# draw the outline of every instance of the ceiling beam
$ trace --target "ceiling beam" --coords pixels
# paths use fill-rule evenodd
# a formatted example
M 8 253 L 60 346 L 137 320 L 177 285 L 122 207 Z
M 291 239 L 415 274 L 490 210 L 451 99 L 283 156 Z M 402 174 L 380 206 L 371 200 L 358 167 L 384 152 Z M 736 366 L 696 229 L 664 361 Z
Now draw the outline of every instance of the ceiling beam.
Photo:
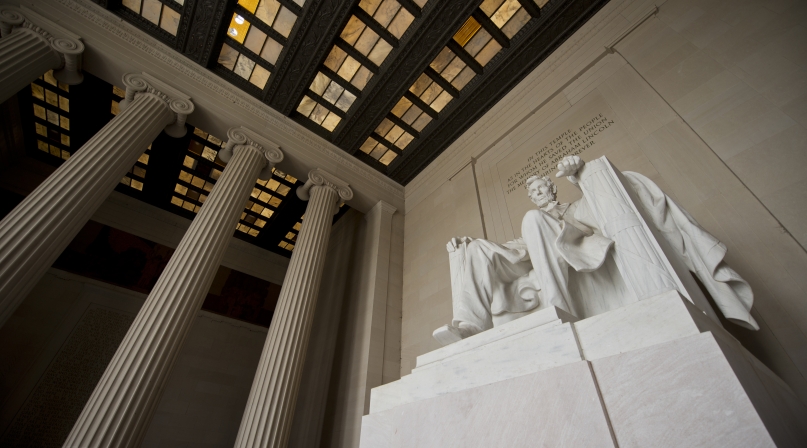
M 372 72 L 374 75 L 379 73 L 379 67 L 366 56 L 365 56 L 351 45 L 340 37 L 334 40 L 334 45 L 343 50 L 347 54 L 355 59 Z
M 412 0 L 395 0 L 405 9 L 416 18 L 421 17 L 421 11 L 419 6 Z
M 333 134 L 333 142 L 354 155 L 366 138 L 377 126 L 439 53 L 471 14 L 481 4 L 482 0 L 446 0 L 428 2 L 422 11 L 422 15 L 401 38 L 400 46 L 393 51 L 386 62 L 381 66 L 382 71 L 373 77 L 350 112 Z
M 518 0 L 522 7 L 529 13 L 532 18 L 540 17 L 541 13 L 540 7 L 532 0 Z
M 438 119 L 438 113 L 427 104 L 418 97 L 408 90 L 404 92 L 404 96 L 409 100 L 416 106 L 428 115 L 433 119 Z
M 436 83 L 444 90 L 450 94 L 454 98 L 458 98 L 460 95 L 459 91 L 448 81 L 444 78 L 431 67 L 430 66 L 425 68 L 424 73 Z
M 399 47 L 399 41 L 393 34 L 380 24 L 370 15 L 361 8 L 357 6 L 353 11 L 353 15 L 360 19 L 363 23 L 371 29 L 394 48 Z
M 477 74 L 483 74 L 483 68 L 481 64 L 472 56 L 465 50 L 465 48 L 458 43 L 453 38 L 448 41 L 447 47 L 465 63 L 469 67 Z
M 474 19 L 498 42 L 501 47 L 506 48 L 510 47 L 510 42 L 506 35 L 501 30 L 481 9 L 477 9 L 473 14 Z
M 213 54 L 219 47 L 224 38 L 224 30 L 229 23 L 234 6 L 226 0 L 186 0 L 178 34 L 179 40 L 177 50 L 187 57 L 204 67 L 209 67 L 218 59 L 218 54 Z
M 410 181 L 454 141 L 468 129 L 516 85 L 554 51 L 609 0 L 555 0 L 544 7 L 540 18 L 531 20 L 513 39 L 509 50 L 504 50 L 485 67 L 484 74 L 471 81 L 463 91 L 463 96 L 451 102 L 436 121 L 427 126 L 421 134 L 421 138 L 411 143 L 407 150 L 408 156 L 398 158 L 390 164 L 387 175 L 404 186 Z
M 289 41 L 282 51 L 275 71 L 272 75 L 263 92 L 263 101 L 287 116 L 294 112 L 299 102 L 313 80 L 331 48 L 333 42 L 339 35 L 350 16 L 352 10 L 358 4 L 358 0 L 309 0 L 290 35 Z
M 411 135 L 415 138 L 419 138 L 420 133 L 407 123 L 403 120 L 390 112 L 386 117 L 389 121 L 398 126 Z
M 370 136 L 375 140 L 379 142 L 389 150 L 391 150 L 400 156 L 402 152 L 402 150 L 398 148 L 391 142 L 379 134 L 374 131 Z

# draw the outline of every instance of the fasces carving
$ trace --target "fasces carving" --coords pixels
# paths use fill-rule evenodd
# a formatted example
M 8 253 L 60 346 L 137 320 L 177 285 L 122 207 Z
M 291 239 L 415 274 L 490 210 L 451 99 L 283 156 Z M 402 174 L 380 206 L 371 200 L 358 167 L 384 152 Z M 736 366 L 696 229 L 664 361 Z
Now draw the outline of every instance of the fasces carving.
M 135 315 L 105 308 L 89 307 L 67 340 L 61 348 L 12 422 L 0 441 L 0 447 L 61 447 L 73 425 L 124 337 Z
M 554 51 L 607 2 L 603 0 L 567 0 L 549 2 L 542 9 L 542 16 L 529 22 L 511 41 L 511 46 L 505 59 L 503 52 L 486 65 L 483 75 L 478 76 L 466 86 L 461 97 L 452 101 L 441 113 L 441 119 L 434 121 L 421 132 L 420 138 L 412 142 L 406 151 L 412 154 L 407 157 L 399 157 L 391 164 L 388 172 L 391 177 L 405 186 L 433 161 L 464 132 L 496 104 L 498 100 L 520 82 L 540 64 L 551 55 L 555 62 L 543 70 L 539 79 L 543 79 L 565 60 L 565 55 L 575 51 L 580 42 L 585 42 L 590 34 L 598 32 L 607 21 L 600 22 L 586 34 L 575 38 L 575 43 L 568 45 L 563 53 Z
M 526 182 L 528 197 L 538 208 L 527 212 L 522 220 L 521 238 L 501 244 L 480 239 L 454 238 L 448 243 L 454 317 L 452 323 L 435 331 L 434 337 L 445 345 L 550 306 L 580 317 L 585 306 L 575 306 L 580 301 L 595 300 L 607 302 L 604 311 L 624 306 L 626 296 L 632 302 L 649 299 L 665 292 L 676 290 L 709 315 L 714 314 L 699 292 L 686 287 L 674 265 L 681 264 L 699 278 L 724 316 L 735 324 L 754 330 L 759 328 L 750 312 L 754 300 L 750 286 L 723 261 L 726 247 L 697 224 L 691 216 L 667 196 L 648 178 L 633 172 L 619 173 L 604 156 L 586 165 L 578 156 L 567 156 L 558 165 L 558 177 L 568 177 L 571 182 L 582 187 L 583 198 L 570 204 L 559 203 L 556 199 L 557 188 L 548 177 L 531 176 Z M 611 256 L 619 267 L 619 273 L 599 270 Z M 593 288 L 575 288 L 573 282 L 588 283 Z M 580 295 L 590 290 L 589 296 L 573 297 L 572 291 Z
M 526 180 L 532 176 L 544 177 L 551 173 L 562 159 L 571 155 L 578 155 L 596 144 L 598 135 L 613 125 L 615 121 L 600 113 L 579 126 L 567 129 L 551 140 L 526 158 L 526 163 L 515 172 L 507 176 L 505 193 L 509 195 L 521 190 Z

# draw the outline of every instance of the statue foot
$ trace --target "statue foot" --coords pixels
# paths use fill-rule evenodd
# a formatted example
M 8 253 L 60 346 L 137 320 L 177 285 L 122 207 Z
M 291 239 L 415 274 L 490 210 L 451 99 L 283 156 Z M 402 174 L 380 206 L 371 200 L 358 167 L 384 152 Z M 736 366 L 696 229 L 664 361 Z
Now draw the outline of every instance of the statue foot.
M 455 342 L 462 340 L 462 337 L 459 329 L 450 325 L 444 325 L 433 332 L 434 339 L 438 341 L 442 346 L 446 346 Z
M 433 332 L 433 336 L 441 345 L 446 346 L 479 333 L 483 330 L 475 325 L 464 322 L 460 322 L 458 327 L 451 325 L 445 325 L 437 329 Z

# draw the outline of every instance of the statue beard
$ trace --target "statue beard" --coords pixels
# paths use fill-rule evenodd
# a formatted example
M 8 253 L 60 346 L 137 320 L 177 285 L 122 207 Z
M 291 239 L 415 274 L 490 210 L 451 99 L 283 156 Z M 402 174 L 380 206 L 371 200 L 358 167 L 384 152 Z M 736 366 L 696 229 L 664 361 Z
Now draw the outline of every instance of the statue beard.
M 541 195 L 533 198 L 530 198 L 533 203 L 540 209 L 541 209 L 552 203 L 556 201 L 556 196 L 550 193 L 545 195 Z

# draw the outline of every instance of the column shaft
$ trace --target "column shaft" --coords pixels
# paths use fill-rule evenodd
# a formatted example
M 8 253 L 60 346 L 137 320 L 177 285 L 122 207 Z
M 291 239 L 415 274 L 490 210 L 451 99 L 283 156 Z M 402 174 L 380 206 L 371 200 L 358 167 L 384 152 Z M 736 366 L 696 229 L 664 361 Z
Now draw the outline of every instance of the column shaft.
M 129 107 L 112 120 L 31 193 L 0 222 L 0 327 L 4 324 L 20 303 L 107 197 L 145 149 L 173 119 L 173 114 L 167 103 L 153 94 L 141 94 Z
M 285 447 L 289 437 L 304 360 L 322 274 L 334 210 L 338 196 L 337 191 L 329 186 L 317 186 L 311 188 L 310 199 L 292 257 L 290 262 L 250 394 L 235 446 L 241 448 Z
M 180 243 L 137 316 L 65 442 L 64 447 L 139 447 L 174 361 L 192 325 L 211 284 L 235 229 L 236 223 L 260 170 L 265 164 L 262 151 L 250 146 L 238 147 L 219 180 Z
M 38 77 L 50 70 L 58 67 L 61 63 L 61 58 L 46 39 L 34 31 L 26 28 L 17 28 L 7 36 L 0 39 L 0 103 L 4 102 Z

